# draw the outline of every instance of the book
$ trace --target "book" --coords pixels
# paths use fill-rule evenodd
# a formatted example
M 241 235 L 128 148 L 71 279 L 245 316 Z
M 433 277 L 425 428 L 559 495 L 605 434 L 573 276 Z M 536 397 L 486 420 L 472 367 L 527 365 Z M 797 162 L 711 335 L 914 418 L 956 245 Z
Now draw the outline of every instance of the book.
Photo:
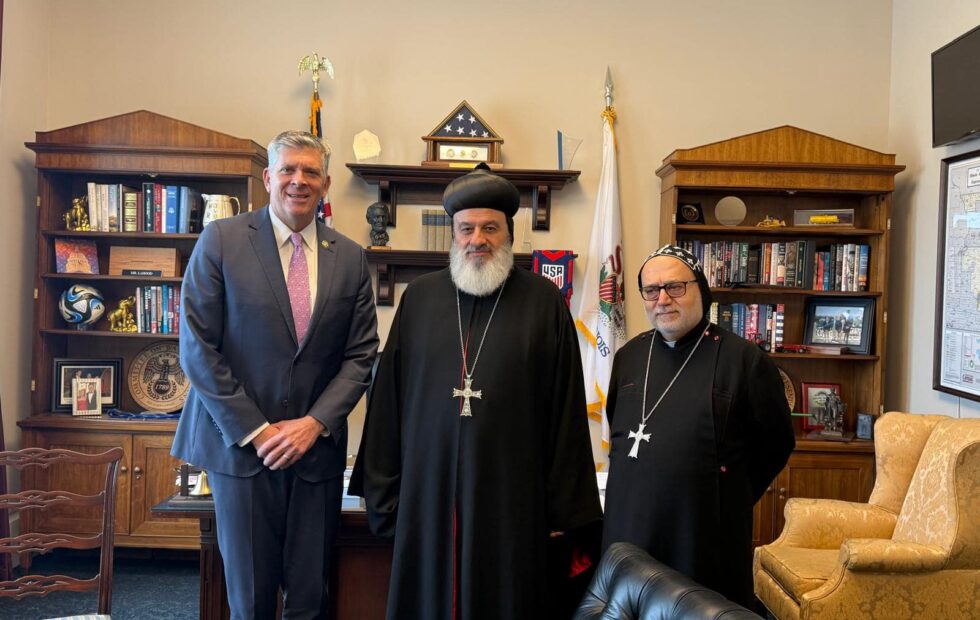
M 99 230 L 98 205 L 98 193 L 97 184 L 93 182 L 87 182 L 87 189 L 88 212 L 90 228 L 93 232 Z
M 179 206 L 179 186 L 167 185 L 165 189 L 165 199 L 164 228 L 161 232 L 173 234 L 177 232 L 177 214 Z
M 869 258 L 870 254 L 870 246 L 866 244 L 862 244 L 860 247 L 860 255 L 858 265 L 858 290 L 863 291 L 868 291 Z
M 784 286 L 793 287 L 797 286 L 796 277 L 798 246 L 797 242 L 791 241 L 783 245 L 786 245 L 785 262 L 785 271 Z
M 182 233 L 191 233 L 196 226 L 197 214 L 199 210 L 199 204 L 200 194 L 196 190 L 182 185 L 179 189 L 179 206 L 177 232 Z
M 144 232 L 154 232 L 153 224 L 154 202 L 154 183 L 142 183 L 143 200 L 142 205 L 143 210 L 142 225 L 141 230 Z
M 154 184 L 153 228 L 153 232 L 158 233 L 163 233 L 163 215 L 165 199 L 165 189 L 163 185 L 159 184 Z
M 140 192 L 130 187 L 120 186 L 120 191 L 122 195 L 122 200 L 123 224 L 121 230 L 124 232 L 136 232 L 140 229 L 138 225 L 140 217 L 140 200 L 141 196 Z
M 109 232 L 111 229 L 109 219 L 109 186 L 105 184 L 97 184 L 98 191 L 99 211 L 99 219 L 100 225 L 98 230 L 104 232 Z
M 67 238 L 55 238 L 54 242 L 56 258 L 56 267 L 57 273 L 99 274 L 98 254 L 96 245 L 94 240 Z
M 772 340 L 772 349 L 775 350 L 783 345 L 785 313 L 785 304 L 776 304 L 776 307 L 773 320 L 774 322 L 774 326 Z

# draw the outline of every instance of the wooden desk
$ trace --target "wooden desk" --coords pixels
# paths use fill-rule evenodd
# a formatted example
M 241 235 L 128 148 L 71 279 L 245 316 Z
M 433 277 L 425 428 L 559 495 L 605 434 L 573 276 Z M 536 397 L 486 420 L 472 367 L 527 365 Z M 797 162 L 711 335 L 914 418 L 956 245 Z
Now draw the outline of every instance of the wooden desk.
M 389 542 L 374 537 L 368 529 L 366 512 L 360 508 L 344 508 L 332 558 L 331 583 L 333 617 L 339 620 L 367 620 L 384 619 L 391 562 L 392 548 Z M 213 501 L 209 498 L 190 498 L 176 495 L 153 507 L 153 512 L 158 515 L 198 518 L 200 525 L 200 609 L 199 616 L 201 620 L 227 620 L 230 616 L 225 586 L 222 558 L 218 546 Z

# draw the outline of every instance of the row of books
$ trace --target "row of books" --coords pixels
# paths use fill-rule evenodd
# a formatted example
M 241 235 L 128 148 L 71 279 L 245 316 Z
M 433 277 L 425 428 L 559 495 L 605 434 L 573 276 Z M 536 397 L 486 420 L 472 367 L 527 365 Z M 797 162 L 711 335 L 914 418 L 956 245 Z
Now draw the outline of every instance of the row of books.
M 140 190 L 120 184 L 104 184 L 89 182 L 87 186 L 88 211 L 90 227 L 92 231 L 116 232 L 192 233 L 199 231 L 200 223 L 201 197 L 199 192 L 190 187 L 152 183 L 143 183 Z
M 773 351 L 783 344 L 784 330 L 785 308 L 784 304 L 749 304 L 741 303 L 721 304 L 715 301 L 711 306 L 709 312 L 709 319 L 714 323 L 752 342 L 759 344 L 767 350 Z
M 697 256 L 703 265 L 710 287 L 727 287 L 735 284 L 746 285 L 781 286 L 824 291 L 868 291 L 870 246 L 866 244 L 843 243 L 820 246 L 813 240 L 753 243 L 732 240 L 713 242 L 689 240 L 681 242 L 682 246 Z
M 167 334 L 179 334 L 180 302 L 180 286 L 168 285 L 138 286 L 135 293 L 136 303 L 136 325 L 139 333 Z
M 430 251 L 448 251 L 452 243 L 452 219 L 444 210 L 424 209 L 422 213 L 422 236 L 424 249 Z

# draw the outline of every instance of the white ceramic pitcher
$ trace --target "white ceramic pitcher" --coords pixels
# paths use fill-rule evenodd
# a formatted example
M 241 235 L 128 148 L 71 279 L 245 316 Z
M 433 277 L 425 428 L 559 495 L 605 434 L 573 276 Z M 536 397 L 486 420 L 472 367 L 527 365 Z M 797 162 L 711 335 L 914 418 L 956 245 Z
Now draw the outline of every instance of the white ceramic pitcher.
M 218 194 L 200 194 L 205 202 L 202 226 L 206 226 L 212 221 L 232 216 L 238 214 L 241 210 L 241 206 L 237 197 Z M 232 201 L 238 208 L 233 210 Z

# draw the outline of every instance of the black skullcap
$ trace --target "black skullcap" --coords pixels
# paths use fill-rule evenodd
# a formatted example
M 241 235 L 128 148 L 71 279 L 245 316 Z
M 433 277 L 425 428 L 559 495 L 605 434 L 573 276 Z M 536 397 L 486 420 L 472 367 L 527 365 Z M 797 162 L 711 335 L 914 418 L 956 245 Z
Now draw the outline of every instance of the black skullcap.
M 511 182 L 491 172 L 490 167 L 481 162 L 473 171 L 454 180 L 447 186 L 443 196 L 443 204 L 447 213 L 451 216 L 460 211 L 472 208 L 486 208 L 501 211 L 509 218 L 513 218 L 518 209 L 520 198 L 519 191 Z
M 647 262 L 653 258 L 660 256 L 666 256 L 677 259 L 686 265 L 694 274 L 702 299 L 703 314 L 707 315 L 713 301 L 709 285 L 701 263 L 694 254 L 678 246 L 667 244 L 647 256 L 640 268 L 638 275 L 638 287 L 643 288 L 642 271 Z

